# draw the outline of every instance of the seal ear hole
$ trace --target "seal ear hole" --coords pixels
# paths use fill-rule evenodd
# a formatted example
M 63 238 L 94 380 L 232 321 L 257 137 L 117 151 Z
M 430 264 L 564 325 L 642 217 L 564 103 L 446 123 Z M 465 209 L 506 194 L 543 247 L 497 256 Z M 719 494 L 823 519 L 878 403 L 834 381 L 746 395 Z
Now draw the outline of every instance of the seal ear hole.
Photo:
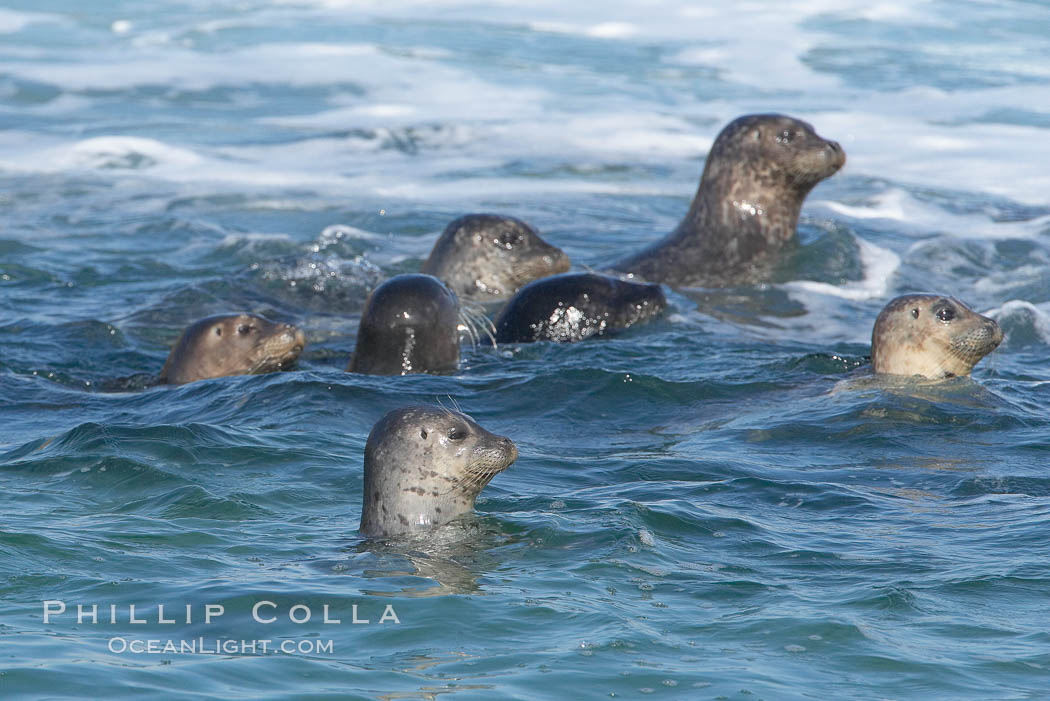
M 915 318 L 917 319 L 918 318 L 920 314 L 920 310 L 917 308 L 913 308 L 911 311 L 911 315 Z
M 216 336 L 222 336 L 222 328 L 220 327 L 216 327 L 214 331 Z
M 428 433 L 425 429 L 421 429 L 420 434 L 421 439 L 425 439 L 428 437 Z

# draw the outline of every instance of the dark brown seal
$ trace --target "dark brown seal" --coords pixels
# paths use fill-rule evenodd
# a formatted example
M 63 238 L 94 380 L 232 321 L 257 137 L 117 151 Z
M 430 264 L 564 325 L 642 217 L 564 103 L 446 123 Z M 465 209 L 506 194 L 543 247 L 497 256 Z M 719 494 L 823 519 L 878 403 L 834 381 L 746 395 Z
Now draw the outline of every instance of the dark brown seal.
M 614 270 L 674 286 L 697 286 L 714 287 L 753 283 L 766 279 L 778 253 L 787 243 L 796 241 L 796 229 L 803 200 L 817 183 L 835 173 L 845 162 L 845 153 L 838 143 L 820 138 L 808 123 L 780 114 L 745 115 L 731 122 L 721 131 L 708 154 L 697 192 L 684 219 L 670 235 L 612 266 Z
M 383 537 L 431 529 L 472 511 L 476 498 L 493 477 L 507 468 L 517 457 L 517 449 L 510 439 L 490 433 L 464 414 L 428 406 L 409 406 L 389 412 L 373 427 L 365 445 L 363 501 L 360 530 L 366 536 Z
M 158 378 L 159 383 L 182 384 L 204 379 L 234 375 L 267 373 L 285 369 L 294 363 L 305 346 L 304 332 L 289 324 L 275 323 L 261 316 L 247 313 L 212 316 L 195 322 L 183 332 L 170 354 Z
M 421 271 L 439 278 L 463 299 L 481 302 L 506 298 L 530 281 L 569 270 L 569 259 L 564 252 L 544 241 L 530 225 L 516 218 L 489 214 L 470 214 L 452 221 L 437 240 Z
M 446 285 L 433 276 L 421 274 L 405 274 L 395 276 L 379 285 L 370 295 L 363 310 L 354 351 L 346 371 L 366 374 L 387 375 L 454 372 L 458 367 L 460 351 L 459 345 L 460 309 L 457 297 Z
M 897 297 L 889 302 L 878 315 L 872 334 L 872 363 L 874 372 L 899 375 L 918 375 L 931 379 L 937 379 L 968 375 L 977 363 L 1000 344 L 1003 339 L 1002 330 L 994 320 L 974 312 L 957 299 L 929 294 L 915 294 Z
M 537 280 L 525 286 L 509 300 L 496 319 L 496 341 L 502 343 L 542 341 L 574 342 L 643 323 L 660 314 L 667 307 L 667 301 L 659 285 L 621 280 L 610 276 L 590 273 L 569 273 Z

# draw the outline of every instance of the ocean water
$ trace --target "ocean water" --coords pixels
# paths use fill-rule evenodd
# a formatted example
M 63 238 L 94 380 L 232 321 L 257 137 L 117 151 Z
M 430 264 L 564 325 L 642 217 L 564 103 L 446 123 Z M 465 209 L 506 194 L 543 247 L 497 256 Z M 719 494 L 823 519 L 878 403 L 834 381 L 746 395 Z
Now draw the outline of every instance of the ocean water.
M 788 699 L 1043 699 L 1050 692 L 1050 146 L 1050 2 L 969 0 L 694 3 L 665 0 L 608 3 L 300 0 L 6 1 L 0 9 L 0 672 L 0 699 L 538 699 L 545 698 Z M 364 296 L 383 277 L 417 268 L 445 223 L 469 211 L 495 211 L 524 218 L 570 255 L 576 270 L 598 269 L 670 230 L 686 210 L 713 136 L 734 116 L 762 110 L 798 115 L 847 150 L 846 168 L 814 189 L 803 210 L 799 245 L 768 286 L 721 291 L 672 291 L 666 317 L 610 339 L 576 344 L 465 348 L 461 371 L 451 376 L 367 377 L 344 373 Z M 385 411 L 414 402 L 457 406 L 518 444 L 520 459 L 482 492 L 475 517 L 412 544 L 381 546 L 358 536 L 364 439 Z M 1001 321 L 1007 340 L 968 377 L 928 386 L 863 384 L 873 320 L 888 298 L 913 290 L 951 294 Z M 295 371 L 147 388 L 183 326 L 207 314 L 245 309 L 302 325 L 310 343 Z

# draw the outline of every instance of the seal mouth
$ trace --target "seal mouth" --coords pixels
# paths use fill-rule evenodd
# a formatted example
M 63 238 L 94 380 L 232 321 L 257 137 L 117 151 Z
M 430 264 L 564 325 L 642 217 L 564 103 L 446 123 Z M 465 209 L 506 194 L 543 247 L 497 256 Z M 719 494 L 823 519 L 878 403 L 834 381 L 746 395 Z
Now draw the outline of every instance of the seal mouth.
M 508 438 L 499 436 L 494 446 L 476 449 L 476 456 L 467 466 L 465 470 L 465 477 L 455 483 L 453 490 L 465 494 L 477 495 L 494 477 L 508 468 L 518 458 L 518 451 L 515 444 Z
M 289 325 L 285 329 L 266 340 L 259 348 L 259 352 L 262 357 L 253 367 L 250 372 L 254 374 L 258 374 L 287 369 L 296 362 L 306 345 L 305 334 L 299 329 Z

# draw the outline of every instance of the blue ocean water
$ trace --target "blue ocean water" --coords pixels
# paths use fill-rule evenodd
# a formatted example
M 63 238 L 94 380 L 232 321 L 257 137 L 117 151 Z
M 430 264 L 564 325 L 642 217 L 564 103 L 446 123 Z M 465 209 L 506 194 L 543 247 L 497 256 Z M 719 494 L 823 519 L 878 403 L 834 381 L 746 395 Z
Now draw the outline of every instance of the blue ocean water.
M 0 694 L 3 699 L 639 698 L 700 699 L 1035 699 L 1050 696 L 1050 424 L 1047 408 L 1050 349 L 1050 4 L 1043 2 L 689 2 L 511 3 L 283 0 L 6 3 L 0 9 L 0 439 Z M 366 292 L 387 275 L 416 270 L 447 221 L 472 210 L 523 217 L 569 254 L 576 269 L 599 268 L 670 230 L 686 210 L 713 136 L 737 114 L 773 110 L 804 118 L 847 150 L 847 166 L 809 195 L 799 229 L 801 245 L 767 286 L 720 291 L 671 291 L 668 316 L 602 342 L 465 348 L 461 371 L 453 376 L 367 377 L 344 373 Z M 414 402 L 452 404 L 516 443 L 521 457 L 482 492 L 475 518 L 409 547 L 382 548 L 358 536 L 364 438 L 385 411 Z M 894 295 L 917 290 L 952 294 L 1000 320 L 1008 338 L 970 377 L 934 385 L 888 386 L 862 383 L 875 314 Z M 182 327 L 207 314 L 245 309 L 302 325 L 310 344 L 294 372 L 146 388 Z

